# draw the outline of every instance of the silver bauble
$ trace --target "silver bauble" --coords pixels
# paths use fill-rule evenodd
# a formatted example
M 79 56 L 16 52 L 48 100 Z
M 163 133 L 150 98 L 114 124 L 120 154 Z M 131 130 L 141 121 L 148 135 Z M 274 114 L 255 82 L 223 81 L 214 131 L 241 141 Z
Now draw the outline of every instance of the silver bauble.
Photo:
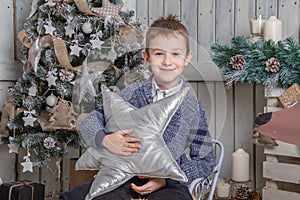
M 82 26 L 82 31 L 87 34 L 88 34 L 92 33 L 93 29 L 93 27 L 91 23 L 89 22 L 84 22 Z
M 58 99 L 55 95 L 54 96 L 52 92 L 51 95 L 50 95 L 46 98 L 46 102 L 48 106 L 52 107 L 57 104 Z

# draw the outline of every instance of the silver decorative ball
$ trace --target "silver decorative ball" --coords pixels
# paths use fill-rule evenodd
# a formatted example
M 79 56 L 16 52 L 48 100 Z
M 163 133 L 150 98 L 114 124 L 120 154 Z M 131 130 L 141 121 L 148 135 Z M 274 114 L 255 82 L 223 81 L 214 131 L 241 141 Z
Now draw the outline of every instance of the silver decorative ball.
M 82 31 L 87 34 L 88 34 L 92 33 L 93 29 L 93 27 L 91 23 L 89 22 L 84 22 L 82 26 Z
M 55 95 L 54 96 L 52 92 L 51 95 L 49 95 L 46 99 L 46 104 L 51 107 L 52 107 L 57 104 L 58 99 Z

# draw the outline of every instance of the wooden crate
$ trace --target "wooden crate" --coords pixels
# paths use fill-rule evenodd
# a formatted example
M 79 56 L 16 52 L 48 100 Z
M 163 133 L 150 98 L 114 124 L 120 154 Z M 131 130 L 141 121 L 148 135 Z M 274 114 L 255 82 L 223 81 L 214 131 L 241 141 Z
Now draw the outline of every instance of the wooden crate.
M 300 199 L 300 146 L 287 143 L 279 141 L 276 142 L 280 145 L 274 148 L 265 148 L 264 152 L 266 156 L 266 160 L 263 164 L 263 176 L 266 180 L 266 184 L 263 190 L 263 200 L 293 200 Z
M 263 163 L 263 176 L 266 180 L 266 184 L 262 191 L 263 200 L 293 200 L 300 199 L 300 146 L 283 142 L 276 140 L 278 146 L 274 148 L 265 148 L 264 152 L 266 159 Z M 281 104 L 277 97 L 281 95 L 285 91 L 279 88 L 274 88 L 271 90 L 265 90 L 265 95 L 267 99 L 266 107 L 265 108 L 265 112 L 275 112 L 284 109 Z

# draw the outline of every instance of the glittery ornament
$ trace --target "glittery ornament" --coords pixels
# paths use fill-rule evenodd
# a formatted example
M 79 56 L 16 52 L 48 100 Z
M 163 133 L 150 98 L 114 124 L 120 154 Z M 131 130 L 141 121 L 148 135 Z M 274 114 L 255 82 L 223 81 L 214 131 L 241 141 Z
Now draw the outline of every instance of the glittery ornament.
M 54 139 L 55 138 L 49 137 L 48 137 L 44 139 L 43 144 L 46 149 L 51 149 L 55 147 L 55 143 L 56 143 Z
M 66 69 L 61 69 L 59 72 L 59 76 L 60 80 L 68 82 L 72 81 L 75 76 L 74 72 L 70 70 Z

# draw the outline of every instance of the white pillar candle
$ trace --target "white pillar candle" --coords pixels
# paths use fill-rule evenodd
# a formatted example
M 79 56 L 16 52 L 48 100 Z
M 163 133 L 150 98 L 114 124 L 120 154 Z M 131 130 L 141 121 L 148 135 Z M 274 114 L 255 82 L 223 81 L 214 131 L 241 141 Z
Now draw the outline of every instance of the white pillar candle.
M 221 184 L 217 184 L 217 196 L 223 198 L 229 197 L 230 193 L 230 184 L 226 183 L 219 183 Z
M 233 153 L 232 154 L 232 179 L 235 181 L 240 182 L 244 182 L 249 180 L 249 154 L 246 152 L 241 148 L 239 148 Z
M 264 30 L 264 39 L 265 41 L 272 40 L 275 42 L 277 42 L 281 40 L 282 38 L 282 24 L 281 20 L 277 19 L 275 16 L 271 16 L 265 23 Z

